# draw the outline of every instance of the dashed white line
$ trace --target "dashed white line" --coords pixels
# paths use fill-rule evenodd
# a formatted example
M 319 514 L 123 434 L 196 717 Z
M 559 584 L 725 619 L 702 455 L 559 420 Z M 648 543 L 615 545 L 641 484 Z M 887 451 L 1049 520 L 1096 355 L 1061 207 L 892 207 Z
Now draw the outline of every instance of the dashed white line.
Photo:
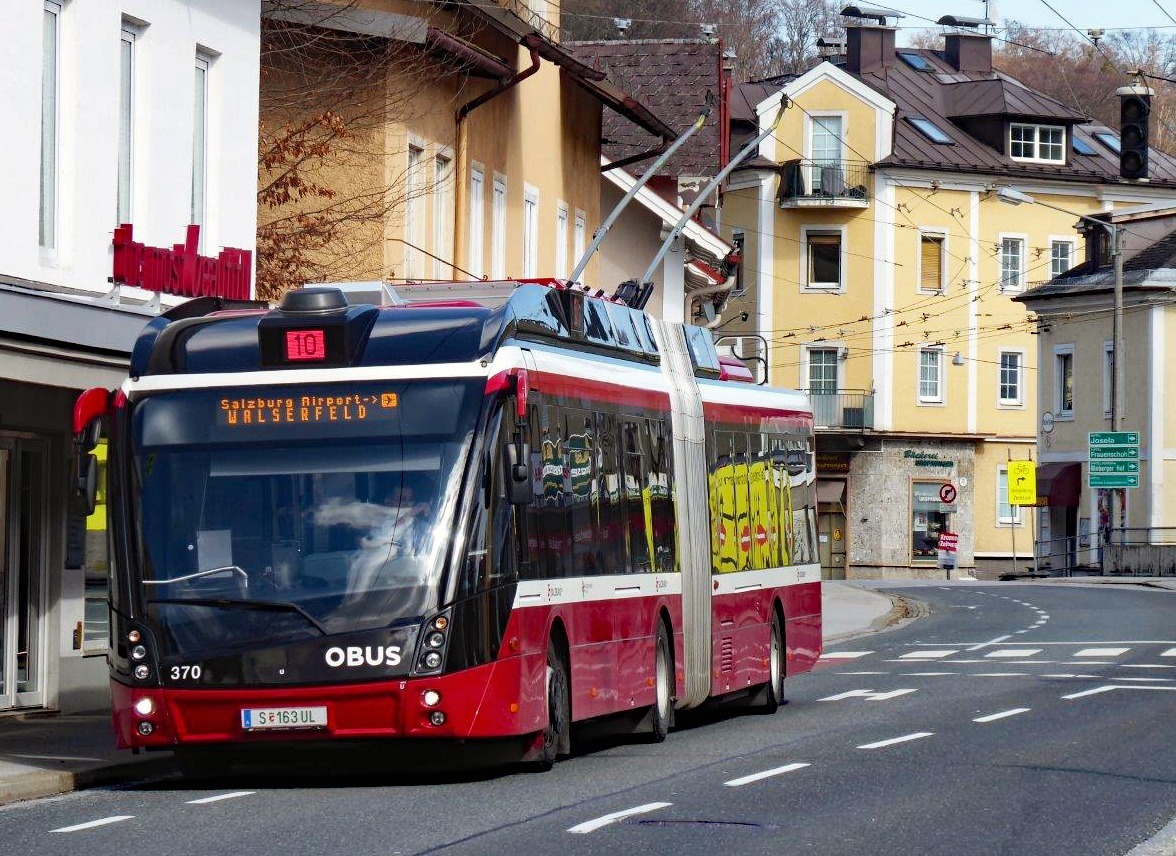
M 1061 699 L 1071 700 L 1096 695 L 1114 690 L 1117 687 L 1111 686 L 1101 686 L 1062 696 Z
M 974 677 L 1020 677 L 1027 676 L 1027 673 L 1015 672 L 993 672 L 991 673 L 977 673 Z
M 889 672 L 883 671 L 840 671 L 832 673 L 834 674 L 846 676 L 876 676 L 889 674 Z
M 581 834 L 589 833 L 622 819 L 639 814 L 647 813 L 668 807 L 673 804 L 666 802 L 655 802 L 612 813 L 595 819 L 578 824 L 568 829 L 568 833 Z
M 898 737 L 857 746 L 856 748 L 866 750 L 882 748 L 927 737 L 933 736 L 933 732 L 917 732 L 899 737 Z
M 972 721 L 976 723 L 987 723 L 1028 712 L 1032 709 L 1029 708 L 1016 708 L 975 718 Z
M 1171 648 L 1162 652 L 1160 656 L 1165 657 L 1176 657 L 1176 648 Z
M 990 652 L 985 655 L 986 658 L 1020 658 L 1031 657 L 1040 653 L 1043 649 L 1037 648 L 1030 649 L 1002 649 Z
M 1140 677 L 1123 677 L 1121 678 L 1116 678 L 1116 680 L 1127 682 L 1172 682 L 1172 678 Z
M 124 815 L 117 815 L 96 820 L 74 825 L 51 830 L 51 832 L 58 833 L 70 833 L 103 826 L 123 821 L 133 819 L 134 816 Z
M 951 676 L 958 675 L 958 672 L 942 671 L 936 672 L 911 672 L 903 673 L 904 676 L 930 677 L 945 676 Z
M 187 801 L 187 804 L 200 805 L 205 804 L 209 804 L 225 800 L 247 796 L 256 793 L 255 791 L 238 791 Z
M 1121 664 L 1119 668 L 1140 669 L 1176 669 L 1176 666 L 1168 664 Z
M 734 779 L 724 783 L 725 786 L 732 787 L 737 787 L 786 773 L 802 769 L 811 766 L 809 763 L 801 762 L 796 762 L 772 769 Z
M 1113 648 L 1085 648 L 1073 654 L 1073 657 L 1078 658 L 1115 657 L 1120 656 L 1131 649 L 1124 647 L 1115 647 Z

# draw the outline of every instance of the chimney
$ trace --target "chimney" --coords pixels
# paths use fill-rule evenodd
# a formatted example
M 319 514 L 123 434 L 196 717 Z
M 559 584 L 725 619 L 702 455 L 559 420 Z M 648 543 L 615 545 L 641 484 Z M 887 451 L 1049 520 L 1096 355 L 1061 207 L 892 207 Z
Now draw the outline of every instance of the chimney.
M 882 72 L 895 62 L 895 28 L 886 26 L 887 17 L 903 17 L 893 11 L 863 6 L 847 6 L 840 11 L 841 17 L 852 19 L 845 23 L 846 37 L 846 70 L 852 73 L 865 74 Z
M 950 15 L 945 15 L 938 20 L 938 24 L 956 28 L 954 32 L 945 33 L 945 58 L 958 71 L 964 73 L 989 74 L 993 71 L 991 35 L 979 32 L 980 26 L 993 27 L 993 22 L 987 19 Z

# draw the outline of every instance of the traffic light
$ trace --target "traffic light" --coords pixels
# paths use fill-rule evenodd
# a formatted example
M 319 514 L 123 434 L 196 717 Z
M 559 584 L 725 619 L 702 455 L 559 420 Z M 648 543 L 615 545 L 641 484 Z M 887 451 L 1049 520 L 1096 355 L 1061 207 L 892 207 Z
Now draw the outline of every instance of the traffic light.
M 1127 179 L 1144 179 L 1148 177 L 1148 119 L 1150 111 L 1151 89 L 1144 87 L 1125 87 L 1119 91 L 1121 101 L 1120 124 L 1120 177 Z

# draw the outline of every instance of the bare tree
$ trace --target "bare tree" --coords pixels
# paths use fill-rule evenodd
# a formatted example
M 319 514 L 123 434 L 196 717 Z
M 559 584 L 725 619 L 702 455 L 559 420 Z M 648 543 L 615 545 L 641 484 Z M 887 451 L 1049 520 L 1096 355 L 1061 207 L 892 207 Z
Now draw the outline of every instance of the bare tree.
M 844 29 L 839 22 L 839 10 L 842 4 L 824 0 L 778 0 L 778 36 L 774 59 L 777 73 L 802 74 L 819 61 L 816 45 L 817 40 L 823 36 L 839 36 L 844 34 Z
M 385 228 L 401 218 L 407 197 L 405 143 L 388 129 L 435 111 L 451 112 L 465 78 L 459 60 L 428 50 L 420 18 L 405 17 L 406 32 L 380 37 L 359 34 L 347 16 L 358 9 L 351 2 L 324 3 L 311 0 L 268 0 L 262 20 L 257 259 L 257 295 L 268 300 L 308 281 L 387 278 L 396 274 L 384 262 Z M 437 15 L 432 3 L 418 3 L 423 19 Z M 417 183 L 418 192 L 428 192 L 427 183 Z

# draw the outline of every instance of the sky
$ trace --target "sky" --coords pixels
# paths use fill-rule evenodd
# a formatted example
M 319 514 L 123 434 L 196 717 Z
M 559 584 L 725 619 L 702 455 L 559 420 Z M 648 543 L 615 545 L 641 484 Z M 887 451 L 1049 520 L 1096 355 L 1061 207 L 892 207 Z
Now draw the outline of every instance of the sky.
M 999 23 L 1009 18 L 1035 27 L 1070 28 L 1050 7 L 1079 29 L 1100 28 L 1105 29 L 1151 27 L 1176 34 L 1176 0 L 1040 0 L 996 0 L 990 3 L 990 16 Z M 867 5 L 897 9 L 907 16 L 897 22 L 901 28 L 924 26 L 938 28 L 932 23 L 945 14 L 984 17 L 986 4 L 980 0 L 871 0 Z M 901 29 L 898 43 L 904 42 Z

